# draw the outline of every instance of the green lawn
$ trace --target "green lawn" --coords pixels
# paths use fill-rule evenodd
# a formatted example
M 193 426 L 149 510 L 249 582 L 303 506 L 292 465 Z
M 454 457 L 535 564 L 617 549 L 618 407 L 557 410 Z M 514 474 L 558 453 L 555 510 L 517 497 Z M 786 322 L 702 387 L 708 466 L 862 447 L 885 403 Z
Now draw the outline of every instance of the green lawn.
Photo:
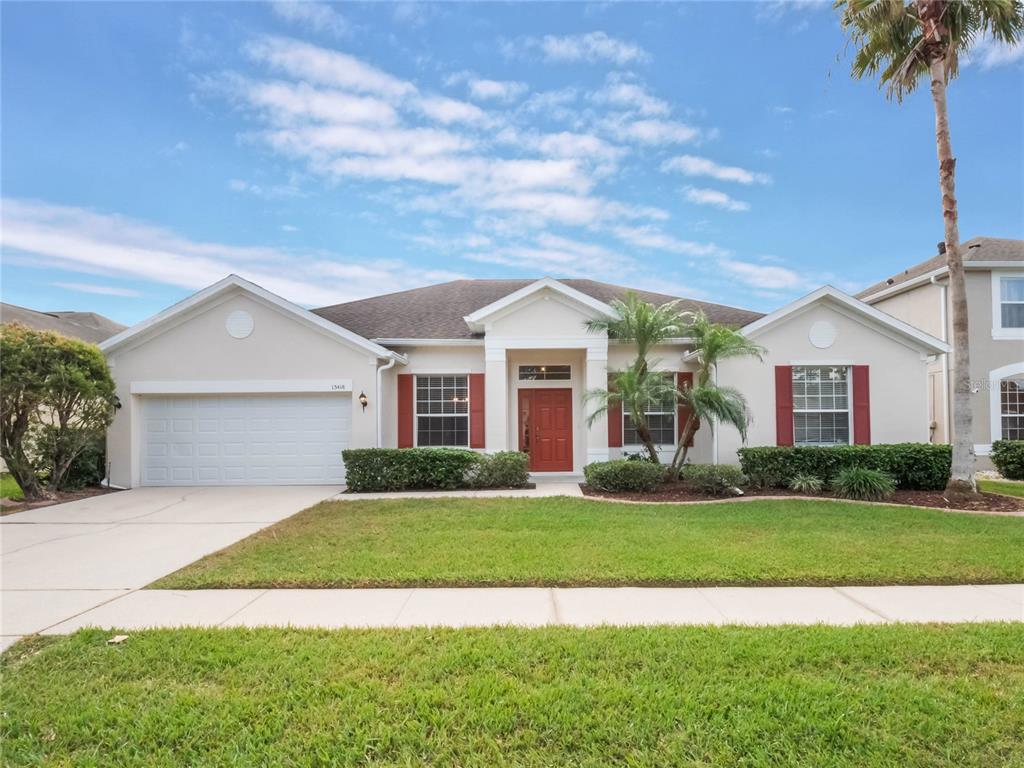
M 1 729 L 5 766 L 171 766 L 194 765 L 255 766 L 358 765 L 389 766 L 786 766 L 871 768 L 875 766 L 1020 766 L 1024 760 L 1024 651 L 1019 625 L 955 625 L 839 628 L 696 628 L 301 631 L 297 630 L 175 630 L 134 632 L 122 646 L 107 646 L 108 632 L 89 630 L 67 638 L 33 638 L 10 650 L 0 661 L 4 681 Z
M 14 500 L 21 500 L 23 497 L 22 491 L 15 479 L 8 473 L 0 473 L 0 498 L 4 498 Z
M 1024 483 L 1020 482 L 987 480 L 980 480 L 978 484 L 980 490 L 987 492 L 996 493 L 1012 496 L 1024 497 Z
M 1024 581 L 1024 519 L 947 513 L 894 506 L 853 505 L 841 502 L 770 500 L 720 505 L 664 506 L 631 505 L 562 497 L 533 499 L 436 499 L 324 502 L 156 582 L 160 588 L 563 585 L 619 585 L 976 583 Z

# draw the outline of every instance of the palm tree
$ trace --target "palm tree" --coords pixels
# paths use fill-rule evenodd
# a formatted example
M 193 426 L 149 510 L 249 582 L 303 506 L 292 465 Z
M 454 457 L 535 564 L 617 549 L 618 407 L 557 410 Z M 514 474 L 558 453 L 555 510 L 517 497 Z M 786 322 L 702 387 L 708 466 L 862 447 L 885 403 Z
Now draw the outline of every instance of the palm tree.
M 609 389 L 597 388 L 586 393 L 585 400 L 598 403 L 596 409 L 588 417 L 588 423 L 592 423 L 612 406 L 620 404 L 629 416 L 640 440 L 644 445 L 652 462 L 660 463 L 656 447 L 651 435 L 646 413 L 650 404 L 676 398 L 675 384 L 662 374 L 649 372 L 653 363 L 648 358 L 649 353 L 658 345 L 682 336 L 687 322 L 687 315 L 679 310 L 677 300 L 657 306 L 641 299 L 634 292 L 628 292 L 623 300 L 615 299 L 609 303 L 615 313 L 610 317 L 591 320 L 585 324 L 590 332 L 607 332 L 610 339 L 633 342 L 638 356 L 627 370 L 611 373 Z
M 611 375 L 608 389 L 595 388 L 586 393 L 585 400 L 596 403 L 596 408 L 587 416 L 588 426 L 614 406 L 621 405 L 624 411 L 630 415 L 631 422 L 651 461 L 656 464 L 660 463 L 656 445 L 652 436 L 646 413 L 651 403 L 676 402 L 678 392 L 672 378 L 656 372 L 648 373 L 647 368 L 655 363 L 645 361 L 643 371 L 638 370 L 637 364 Z
M 641 299 L 634 292 L 628 292 L 624 300 L 614 299 L 609 304 L 615 312 L 613 317 L 590 320 L 585 324 L 590 332 L 607 332 L 610 338 L 622 341 L 631 341 L 636 347 L 637 357 L 633 365 L 645 376 L 648 368 L 647 355 L 654 347 L 671 339 L 682 337 L 687 317 L 677 308 L 678 300 L 657 306 Z
M 736 428 L 744 440 L 750 420 L 749 412 L 745 398 L 736 388 L 718 385 L 716 373 L 719 363 L 727 359 L 751 356 L 761 358 L 764 352 L 763 348 L 730 327 L 710 322 L 703 312 L 692 314 L 683 334 L 694 343 L 691 355 L 697 364 L 692 387 L 679 391 L 678 398 L 687 407 L 688 413 L 671 466 L 671 472 L 677 476 L 686 460 L 693 436 L 703 422 L 713 429 L 716 422 L 729 424 Z
M 955 160 L 951 146 L 946 94 L 948 81 L 958 74 L 958 59 L 981 37 L 986 35 L 1010 45 L 1024 34 L 1024 7 L 1019 0 L 990 0 L 967 2 L 951 0 L 836 0 L 835 7 L 841 10 L 841 22 L 857 49 L 851 71 L 856 78 L 878 75 L 888 97 L 899 102 L 927 76 L 935 113 L 936 139 L 946 255 L 949 272 L 953 341 L 953 418 L 954 438 L 952 468 L 946 498 L 976 495 L 970 401 L 970 371 L 967 305 L 955 189 Z

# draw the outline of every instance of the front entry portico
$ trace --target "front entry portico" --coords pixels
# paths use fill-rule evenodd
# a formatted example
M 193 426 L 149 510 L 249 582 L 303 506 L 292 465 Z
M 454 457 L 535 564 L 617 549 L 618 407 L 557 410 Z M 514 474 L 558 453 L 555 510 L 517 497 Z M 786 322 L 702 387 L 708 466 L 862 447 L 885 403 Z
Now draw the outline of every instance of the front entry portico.
M 534 472 L 571 472 L 573 468 L 572 388 L 519 389 L 519 450 L 530 455 L 529 469 Z

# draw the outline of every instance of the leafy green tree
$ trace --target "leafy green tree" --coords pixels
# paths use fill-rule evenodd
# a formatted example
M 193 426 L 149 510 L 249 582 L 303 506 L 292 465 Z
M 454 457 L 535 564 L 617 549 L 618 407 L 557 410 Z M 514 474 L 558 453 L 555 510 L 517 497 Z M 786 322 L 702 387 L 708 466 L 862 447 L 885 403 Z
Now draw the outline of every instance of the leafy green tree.
M 610 376 L 610 387 L 606 389 L 598 388 L 587 391 L 586 401 L 595 403 L 595 407 L 588 417 L 588 424 L 591 424 L 612 407 L 621 405 L 625 413 L 629 414 L 633 426 L 652 463 L 660 463 L 656 445 L 653 439 L 646 413 L 651 403 L 670 401 L 675 402 L 679 393 L 671 378 L 657 372 L 647 373 L 646 369 L 642 372 L 634 365 L 622 371 L 613 372 Z
M 976 495 L 970 392 L 970 369 L 967 303 L 962 255 L 960 247 L 955 179 L 956 160 L 953 155 L 947 103 L 947 85 L 958 73 L 959 58 L 984 35 L 1011 45 L 1024 35 L 1024 6 L 1017 0 L 952 1 L 946 0 L 836 0 L 835 7 L 840 10 L 842 23 L 856 49 L 851 70 L 855 78 L 877 75 L 889 98 L 900 101 L 924 80 L 928 80 L 935 114 L 935 132 L 946 256 L 949 273 L 953 345 L 953 461 L 946 497 Z
M 75 461 L 105 434 L 118 404 L 114 383 L 102 353 L 93 345 L 52 332 L 37 331 L 17 325 L 6 325 L 0 331 L 0 392 L 3 414 L 0 420 L 0 449 L 6 464 L 29 500 L 44 496 L 38 475 L 41 468 L 48 470 L 48 491 L 62 490 Z
M 688 410 L 687 418 L 682 427 L 682 433 L 671 466 L 672 473 L 677 476 L 686 460 L 692 438 L 702 423 L 713 429 L 716 423 L 729 424 L 738 430 L 744 441 L 751 418 L 745 397 L 736 388 L 718 384 L 716 374 L 719 363 L 727 359 L 752 356 L 760 359 L 764 352 L 763 348 L 748 339 L 736 329 L 709 321 L 702 311 L 691 315 L 684 334 L 693 344 L 692 356 L 697 365 L 692 386 L 679 392 L 678 397 Z

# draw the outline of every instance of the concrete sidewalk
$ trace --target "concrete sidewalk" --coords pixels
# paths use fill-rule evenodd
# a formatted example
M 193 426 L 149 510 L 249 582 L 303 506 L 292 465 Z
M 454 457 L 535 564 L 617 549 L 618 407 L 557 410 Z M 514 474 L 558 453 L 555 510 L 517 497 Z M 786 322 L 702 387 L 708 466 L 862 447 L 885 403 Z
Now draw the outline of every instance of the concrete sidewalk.
M 44 634 L 64 634 L 89 626 L 133 630 L 158 627 L 290 626 L 308 628 L 442 626 L 456 627 L 505 625 L 544 626 L 745 624 L 750 625 L 808 624 L 850 625 L 862 623 L 926 622 L 1024 621 L 1024 584 L 1002 585 L 843 587 L 599 588 L 520 588 L 256 590 L 137 590 L 42 630 Z

